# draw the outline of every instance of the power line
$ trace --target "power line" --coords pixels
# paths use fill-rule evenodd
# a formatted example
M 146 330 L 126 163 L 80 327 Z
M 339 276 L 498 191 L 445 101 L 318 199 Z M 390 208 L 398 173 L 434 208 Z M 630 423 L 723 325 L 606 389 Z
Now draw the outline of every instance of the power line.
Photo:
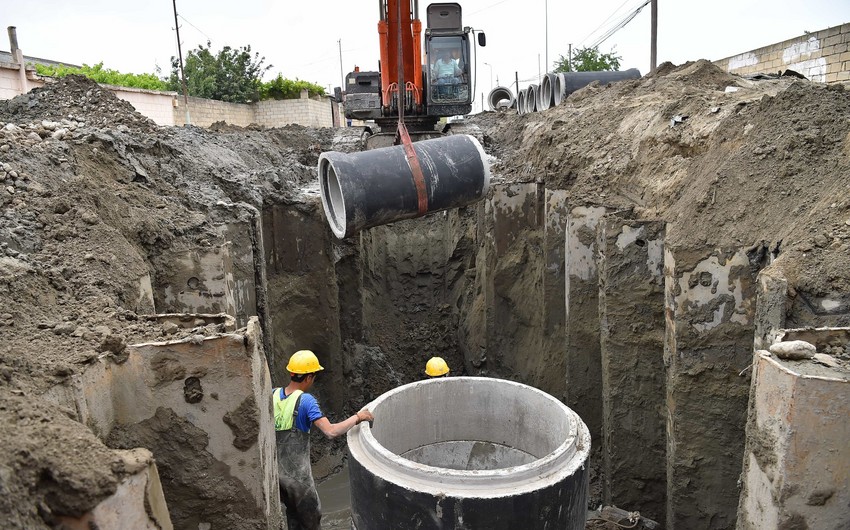
M 182 19 L 188 24 L 194 28 L 199 32 L 206 37 L 207 41 L 211 43 L 212 39 L 204 32 L 199 28 L 193 24 L 183 16 L 179 14 L 178 13 L 178 17 Z
M 650 4 L 651 0 L 647 0 L 635 10 L 629 14 L 619 23 L 596 41 L 590 48 L 596 48 L 602 44 L 606 40 L 612 36 L 618 31 L 624 27 L 636 17 L 644 7 Z
M 625 5 L 630 0 L 624 0 L 622 4 L 618 7 L 603 21 L 593 30 L 586 36 L 578 42 L 582 43 L 586 41 L 593 35 L 603 28 L 607 22 L 613 18 Z

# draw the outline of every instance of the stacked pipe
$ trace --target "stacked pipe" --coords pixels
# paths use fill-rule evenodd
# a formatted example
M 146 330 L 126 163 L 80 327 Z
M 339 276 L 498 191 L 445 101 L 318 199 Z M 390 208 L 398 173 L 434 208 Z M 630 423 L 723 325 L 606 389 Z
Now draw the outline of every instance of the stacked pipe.
M 520 90 L 514 100 L 508 88 L 498 87 L 492 90 L 489 98 L 491 110 L 496 105 L 493 101 L 494 97 L 506 99 L 510 99 L 511 105 L 507 108 L 515 108 L 519 115 L 546 110 L 559 105 L 572 93 L 595 81 L 605 84 L 632 79 L 639 79 L 641 75 L 638 69 L 633 68 L 623 71 L 601 71 L 581 72 L 547 73 L 542 79 L 540 85 L 530 84 L 525 90 Z
M 500 111 L 513 108 L 517 105 L 517 101 L 514 97 L 510 89 L 506 87 L 498 86 L 491 90 L 488 96 L 488 103 L 490 110 L 496 111 Z

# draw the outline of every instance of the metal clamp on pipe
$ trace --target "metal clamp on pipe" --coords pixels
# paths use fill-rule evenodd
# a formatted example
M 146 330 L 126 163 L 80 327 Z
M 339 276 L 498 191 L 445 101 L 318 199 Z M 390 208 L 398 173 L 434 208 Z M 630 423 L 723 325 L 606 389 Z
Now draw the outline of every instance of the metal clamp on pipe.
M 319 183 L 324 211 L 332 232 L 340 239 L 351 236 L 361 230 L 442 210 L 469 205 L 485 197 L 489 188 L 490 170 L 486 155 L 478 140 L 468 135 L 452 135 L 444 137 L 412 143 L 425 185 L 426 209 L 422 211 L 421 192 L 417 190 L 417 179 L 412 170 L 404 146 L 394 146 L 357 153 L 325 152 L 320 155 L 318 166 Z

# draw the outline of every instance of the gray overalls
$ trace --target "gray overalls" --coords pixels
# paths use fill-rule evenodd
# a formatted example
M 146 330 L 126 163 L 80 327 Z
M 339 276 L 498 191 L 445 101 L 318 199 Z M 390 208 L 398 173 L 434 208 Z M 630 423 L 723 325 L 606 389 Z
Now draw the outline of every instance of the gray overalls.
M 280 497 L 285 507 L 288 530 L 319 530 L 321 526 L 321 506 L 312 473 L 310 459 L 310 434 L 296 429 L 295 418 L 301 398 L 299 394 L 293 413 L 292 427 L 288 430 L 276 430 L 276 449 L 278 466 Z M 283 396 L 283 389 L 275 389 L 275 393 Z

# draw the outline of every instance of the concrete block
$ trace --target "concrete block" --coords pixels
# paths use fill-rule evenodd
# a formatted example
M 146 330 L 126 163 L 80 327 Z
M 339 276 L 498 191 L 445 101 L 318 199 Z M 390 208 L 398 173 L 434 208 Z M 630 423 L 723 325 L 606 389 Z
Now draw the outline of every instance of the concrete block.
M 259 315 L 261 324 L 265 327 L 268 316 L 258 309 L 258 296 L 263 297 L 264 293 L 258 291 L 258 285 L 265 281 L 265 266 L 262 249 L 262 230 L 259 211 L 248 205 L 233 205 L 214 209 L 214 216 L 222 221 L 216 225 L 221 237 L 226 243 L 231 263 L 230 271 L 232 279 L 231 290 L 233 301 L 233 314 L 239 327 L 246 326 L 249 317 Z M 272 351 L 268 346 L 265 351 Z
M 544 372 L 538 386 L 565 403 L 567 399 L 566 376 L 566 301 L 565 297 L 566 279 L 565 243 L 568 213 L 567 190 L 546 190 L 545 192 L 545 220 L 543 229 L 544 261 L 542 284 L 543 323 L 542 330 L 542 339 L 546 365 L 548 369 Z
M 754 344 L 756 349 L 766 349 L 775 342 L 785 325 L 786 319 L 786 306 L 788 295 L 788 281 L 777 267 L 769 267 L 759 272 L 757 287 L 757 299 L 755 319 L 755 339 Z
M 810 361 L 782 361 L 763 350 L 756 353 L 744 465 L 737 529 L 746 530 L 770 528 L 847 528 L 850 502 L 850 421 L 850 378 L 845 371 L 834 370 Z M 846 345 L 850 337 L 850 329 L 824 329 L 806 330 L 806 338 L 815 343 L 819 341 Z M 791 333 L 785 339 L 800 338 Z
M 842 43 L 842 35 L 836 34 L 821 40 L 821 44 L 824 49 L 834 45 Z
M 746 253 L 742 250 L 720 249 L 710 252 L 699 249 L 670 249 L 665 248 L 665 312 L 666 316 L 665 355 L 667 398 L 667 456 L 668 462 L 667 527 L 695 529 L 731 528 L 735 524 L 738 492 L 737 485 L 743 455 L 744 431 L 749 383 L 746 369 L 751 363 L 754 328 L 755 276 Z
M 540 331 L 542 316 L 542 281 L 544 262 L 543 237 L 544 187 L 534 182 L 501 186 L 494 189 L 489 213 L 493 216 L 492 248 L 488 249 L 487 346 L 487 365 L 505 377 L 522 382 L 529 382 L 541 377 L 550 368 L 544 364 L 533 362 L 534 356 L 516 355 L 523 349 L 540 349 L 543 345 Z
M 598 272 L 595 254 L 597 250 L 596 231 L 597 225 L 606 211 L 602 206 L 582 206 L 571 209 L 568 216 L 565 242 L 566 280 L 566 340 L 567 362 L 566 378 L 568 406 L 577 412 L 587 425 L 594 440 L 600 440 L 602 432 L 602 374 L 600 344 L 598 304 L 599 300 Z
M 599 284 L 599 310 L 601 345 L 603 426 L 602 447 L 603 469 L 603 496 L 605 503 L 637 511 L 653 520 L 662 520 L 665 515 L 666 481 L 665 389 L 664 348 L 665 319 L 664 314 L 664 264 L 663 243 L 665 224 L 660 221 L 635 221 L 620 213 L 603 216 L 598 226 Z
M 44 398 L 67 406 L 72 402 L 80 420 L 111 447 L 127 449 L 143 447 L 151 451 L 156 461 L 171 519 L 178 528 L 208 524 L 214 527 L 244 527 L 278 529 L 281 520 L 275 451 L 275 437 L 271 407 L 271 384 L 258 321 L 254 317 L 243 333 L 230 333 L 170 342 L 153 342 L 127 346 L 127 359 L 119 364 L 106 358 L 88 366 L 83 373 L 73 377 L 72 384 L 53 387 Z M 234 320 L 226 315 L 160 315 L 158 321 L 192 325 L 199 319 L 211 323 L 220 322 L 225 329 L 233 329 Z M 220 469 L 219 473 L 208 473 L 211 468 Z
M 166 271 L 158 282 L 159 287 L 155 297 L 158 311 L 176 313 L 226 313 L 233 316 L 237 314 L 234 276 L 229 244 L 224 244 L 210 249 L 198 248 L 175 253 L 171 258 L 172 267 Z
M 270 328 L 275 351 L 269 357 L 273 383 L 277 386 L 288 383 L 285 367 L 290 355 L 298 350 L 309 349 L 315 351 L 326 370 L 325 381 L 317 390 L 319 401 L 329 411 L 339 411 L 344 407 L 343 392 L 333 392 L 333 387 L 344 388 L 342 368 L 344 362 L 339 330 L 338 288 L 334 278 L 334 253 L 331 243 L 333 236 L 328 227 L 321 208 L 302 211 L 294 206 L 282 205 L 263 209 L 262 226 L 268 290 L 268 313 L 275 316 Z M 303 326 L 305 321 L 310 321 L 312 326 Z

